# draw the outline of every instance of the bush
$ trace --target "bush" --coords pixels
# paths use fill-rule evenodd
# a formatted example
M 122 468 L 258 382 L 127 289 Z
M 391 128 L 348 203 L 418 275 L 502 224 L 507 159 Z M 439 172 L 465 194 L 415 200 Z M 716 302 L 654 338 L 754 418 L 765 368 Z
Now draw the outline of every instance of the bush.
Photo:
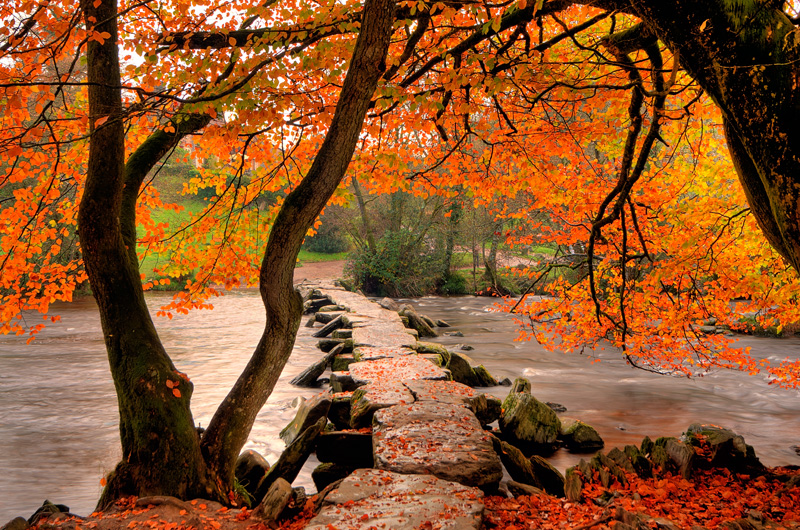
M 445 278 L 444 282 L 438 289 L 438 293 L 442 295 L 460 295 L 469 293 L 468 289 L 467 278 L 462 274 L 457 271 L 449 273 Z
M 442 266 L 441 256 L 408 230 L 403 229 L 395 232 L 388 232 L 376 242 L 375 253 L 366 247 L 359 248 L 351 254 L 348 270 L 355 282 L 365 293 L 378 296 L 404 297 L 409 296 L 419 296 L 434 292 L 441 274 Z
M 327 215 L 314 236 L 306 237 L 304 244 L 304 248 L 312 252 L 331 254 L 339 253 L 348 251 L 351 247 L 350 241 L 341 228 Z

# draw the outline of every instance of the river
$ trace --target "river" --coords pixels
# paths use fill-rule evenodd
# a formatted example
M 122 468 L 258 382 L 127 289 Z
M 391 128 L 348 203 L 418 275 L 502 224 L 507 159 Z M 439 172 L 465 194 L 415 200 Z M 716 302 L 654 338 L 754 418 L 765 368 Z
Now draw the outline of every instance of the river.
M 498 379 L 524 376 L 532 380 L 533 392 L 540 400 L 561 403 L 569 410 L 562 415 L 579 418 L 596 427 L 608 446 L 639 443 L 643 436 L 679 435 L 689 424 L 700 421 L 728 427 L 743 435 L 766 465 L 800 464 L 793 447 L 800 443 L 800 393 L 767 385 L 762 377 L 722 371 L 694 379 L 660 376 L 630 368 L 612 350 L 590 355 L 551 353 L 532 342 L 515 342 L 516 327 L 508 315 L 491 312 L 491 299 L 470 297 L 448 298 L 431 297 L 407 301 L 429 316 L 448 320 L 464 337 L 442 337 L 437 341 L 450 345 L 465 343 L 475 348 L 468 353 L 475 362 L 484 364 Z M 46 499 L 68 505 L 74 513 L 89 514 L 100 493 L 100 478 L 113 468 L 120 455 L 115 395 L 105 355 L 97 310 L 92 299 L 84 298 L 54 308 L 63 320 L 48 326 L 30 346 L 22 337 L 0 336 L 0 525 L 17 515 L 28 516 Z M 197 424 L 205 425 L 247 361 L 263 327 L 263 310 L 257 292 L 236 292 L 214 300 L 215 309 L 156 320 L 163 341 L 178 369 L 189 374 L 195 386 L 192 406 Z M 284 446 L 277 433 L 293 418 L 292 400 L 299 395 L 308 397 L 319 391 L 292 387 L 287 382 L 320 356 L 308 329 L 302 326 L 295 349 L 272 395 L 258 417 L 246 448 L 257 450 L 273 463 Z M 774 339 L 747 337 L 740 340 L 757 355 L 774 359 L 799 358 L 800 338 Z M 581 457 L 561 450 L 550 459 L 562 471 Z M 309 474 L 315 464 L 313 457 L 295 483 L 315 491 Z M 169 301 L 169 294 L 153 293 L 147 296 L 152 310 Z M 487 390 L 501 398 L 508 394 L 505 386 Z

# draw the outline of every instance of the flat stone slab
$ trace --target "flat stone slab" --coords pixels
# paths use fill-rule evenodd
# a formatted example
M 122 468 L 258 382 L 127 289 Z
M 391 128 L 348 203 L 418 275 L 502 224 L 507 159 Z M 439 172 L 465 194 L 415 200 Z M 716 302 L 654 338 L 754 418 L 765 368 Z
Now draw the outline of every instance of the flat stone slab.
M 355 346 L 363 346 L 384 347 L 386 346 L 412 348 L 416 345 L 417 340 L 412 334 L 408 333 L 399 318 L 395 321 L 377 320 L 373 322 L 368 321 L 357 324 L 353 324 L 353 332 L 352 336 Z M 381 309 L 381 311 L 397 317 L 397 314 Z
M 401 382 L 384 382 L 376 384 L 369 384 L 359 388 L 354 392 L 351 402 L 351 427 L 360 428 L 370 426 L 374 413 L 378 410 L 400 404 L 409 404 L 414 402 L 414 397 L 407 387 Z
M 501 462 L 493 447 L 491 439 L 473 413 L 462 405 L 435 402 L 423 403 L 418 402 L 410 405 L 399 405 L 377 411 L 374 416 L 373 427 L 374 462 L 376 468 L 406 474 L 432 474 L 440 478 L 470 486 L 491 487 L 497 485 L 503 476 Z
M 416 401 L 425 402 L 435 402 L 469 406 L 471 400 L 479 395 L 479 392 L 466 385 L 453 381 L 412 380 L 404 382 L 413 395 Z
M 354 472 L 326 497 L 319 514 L 308 523 L 305 530 L 328 530 L 332 528 L 343 530 L 364 530 L 373 529 L 410 530 L 419 528 L 426 523 L 433 523 L 435 528 L 459 530 L 481 529 L 484 506 L 482 501 L 483 495 L 479 489 L 440 479 L 430 475 L 404 475 L 373 469 L 359 469 Z
M 356 346 L 354 350 L 353 354 L 357 361 L 371 361 L 380 359 L 413 354 L 416 352 L 412 349 L 403 347 L 382 347 Z
M 371 383 L 391 382 L 420 379 L 439 380 L 450 380 L 450 372 L 439 367 L 428 360 L 417 355 L 406 355 L 398 357 L 379 359 L 374 361 L 353 363 L 349 367 L 349 374 L 358 386 Z

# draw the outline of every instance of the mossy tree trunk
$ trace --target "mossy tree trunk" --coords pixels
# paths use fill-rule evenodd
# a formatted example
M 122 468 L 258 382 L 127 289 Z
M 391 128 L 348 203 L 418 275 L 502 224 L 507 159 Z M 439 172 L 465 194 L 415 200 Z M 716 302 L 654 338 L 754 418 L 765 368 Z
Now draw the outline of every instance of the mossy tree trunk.
M 722 112 L 730 152 L 753 214 L 769 242 L 795 270 L 800 271 L 800 92 L 796 89 L 800 74 L 800 40 L 797 27 L 781 9 L 785 2 L 761 0 L 720 0 L 701 2 L 694 0 L 644 0 L 636 2 L 596 2 L 604 7 L 617 8 L 639 17 L 647 28 L 679 56 L 681 65 L 713 99 Z
M 92 27 L 92 20 L 104 21 L 95 30 L 112 35 L 102 43 L 89 41 L 87 55 L 88 67 L 90 124 L 101 123 L 92 131 L 85 188 L 79 210 L 79 235 L 86 269 L 99 309 L 108 358 L 118 398 L 122 459 L 106 489 L 100 504 L 106 504 L 118 496 L 127 494 L 138 495 L 165 494 L 183 497 L 198 496 L 221 498 L 220 492 L 202 457 L 199 440 L 189 406 L 193 385 L 178 373 L 162 346 L 145 303 L 134 249 L 129 248 L 130 239 L 123 237 L 123 196 L 125 184 L 124 137 L 116 20 L 117 1 L 105 1 L 100 3 L 84 0 L 81 5 L 87 26 Z
M 125 163 L 123 112 L 117 39 L 117 0 L 98 2 L 82 0 L 81 7 L 87 26 L 92 29 L 94 20 L 105 21 L 93 29 L 112 35 L 102 43 L 90 40 L 87 53 L 90 123 L 99 123 L 92 131 L 85 189 L 79 209 L 79 234 L 87 273 L 99 308 L 106 347 L 118 399 L 122 456 L 99 502 L 101 509 L 122 495 L 170 495 L 182 498 L 202 497 L 223 501 L 233 483 L 233 465 L 249 434 L 254 419 L 271 392 L 292 349 L 303 305 L 292 283 L 295 262 L 305 234 L 343 178 L 354 151 L 370 101 L 384 68 L 392 28 L 394 4 L 392 0 L 366 0 L 361 30 L 329 132 L 307 176 L 287 198 L 270 232 L 261 268 L 260 289 L 267 313 L 267 325 L 252 359 L 211 422 L 201 441 L 189 407 L 193 384 L 176 369 L 162 345 L 145 303 L 136 256 L 135 215 L 136 196 L 146 174 L 184 135 L 204 127 L 210 119 L 205 115 L 185 114 L 172 135 L 157 130 Z

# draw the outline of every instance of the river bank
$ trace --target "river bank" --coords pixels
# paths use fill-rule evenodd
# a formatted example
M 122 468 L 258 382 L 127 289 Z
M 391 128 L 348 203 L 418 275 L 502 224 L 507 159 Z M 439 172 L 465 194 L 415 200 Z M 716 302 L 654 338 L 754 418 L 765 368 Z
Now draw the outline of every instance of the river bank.
M 744 436 L 767 465 L 798 464 L 800 459 L 791 447 L 798 444 L 796 422 L 800 409 L 795 393 L 767 386 L 761 379 L 731 372 L 717 372 L 693 381 L 659 376 L 629 369 L 614 352 L 591 352 L 585 356 L 547 353 L 534 343 L 514 343 L 515 326 L 508 316 L 491 312 L 491 300 L 471 297 L 447 298 L 428 297 L 411 301 L 420 311 L 436 318 L 445 318 L 465 337 L 442 337 L 436 340 L 451 345 L 467 343 L 476 349 L 468 353 L 499 378 L 530 377 L 538 398 L 564 404 L 570 413 L 583 418 L 600 430 L 609 447 L 641 442 L 643 436 L 677 435 L 695 421 L 726 425 Z M 30 347 L 16 337 L 0 337 L 0 414 L 2 418 L 0 466 L 0 511 L 3 519 L 33 512 L 45 498 L 69 505 L 76 513 L 89 514 L 100 492 L 99 478 L 112 468 L 118 457 L 115 401 L 93 301 L 80 300 L 62 309 L 63 321 L 47 329 Z M 263 326 L 263 312 L 256 292 L 241 292 L 213 300 L 217 309 L 157 321 L 161 334 L 178 367 L 189 374 L 196 385 L 193 406 L 196 420 L 203 426 L 244 365 Z M 287 382 L 320 356 L 308 329 L 301 328 L 298 344 L 277 387 L 258 419 L 247 446 L 274 460 L 284 447 L 277 433 L 293 418 L 292 401 L 298 394 L 309 397 L 317 392 L 293 388 Z M 782 358 L 800 352 L 800 340 L 746 337 L 741 340 L 761 355 Z M 574 455 L 557 453 L 550 460 L 561 470 L 578 462 Z M 168 294 L 154 293 L 147 297 L 153 311 L 170 298 Z M 295 483 L 313 491 L 309 469 L 304 469 Z M 503 398 L 509 389 L 497 388 L 498 398 Z

